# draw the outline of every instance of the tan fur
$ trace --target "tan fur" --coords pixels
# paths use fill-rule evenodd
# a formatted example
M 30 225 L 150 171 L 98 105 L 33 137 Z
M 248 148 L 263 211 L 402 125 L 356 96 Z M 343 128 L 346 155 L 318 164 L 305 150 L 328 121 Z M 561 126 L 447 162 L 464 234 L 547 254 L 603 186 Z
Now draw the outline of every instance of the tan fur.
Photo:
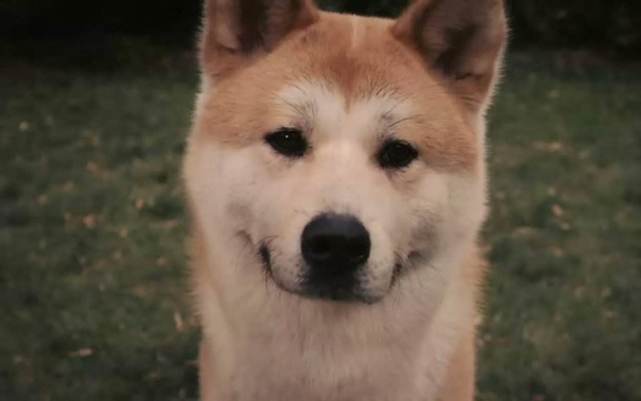
M 307 0 L 208 0 L 201 47 L 202 85 L 184 167 L 193 231 L 192 277 L 196 302 L 203 329 L 200 360 L 201 397 L 205 401 L 300 400 L 319 401 L 366 400 L 449 401 L 474 399 L 474 344 L 484 267 L 475 242 L 485 215 L 484 113 L 488 106 L 504 45 L 505 21 L 500 0 L 416 0 L 397 21 L 324 13 Z M 316 214 L 327 209 L 356 214 L 369 229 L 374 244 L 368 265 L 368 290 L 377 302 L 371 305 L 313 300 L 294 295 L 281 288 L 295 289 L 299 266 L 298 241 L 303 225 Z M 264 145 L 263 136 L 283 126 L 301 129 L 312 144 L 311 154 L 298 161 L 286 161 Z M 391 135 L 417 146 L 420 159 L 401 172 L 383 171 L 375 162 L 376 151 Z M 275 250 L 272 278 L 264 276 L 256 246 L 267 237 Z M 414 250 L 434 253 L 394 279 L 393 266 L 398 258 L 406 264 Z M 451 31 L 464 30 L 453 42 Z
M 217 134 L 219 140 L 241 145 L 256 139 L 245 135 L 262 135 L 273 127 L 273 122 L 260 118 L 269 115 L 268 107 L 278 90 L 287 84 L 312 77 L 320 77 L 329 84 L 336 85 L 347 98 L 347 102 L 373 95 L 377 91 L 393 91 L 419 102 L 418 109 L 431 111 L 429 115 L 417 114 L 407 132 L 409 138 L 418 140 L 424 147 L 424 157 L 436 166 L 469 168 L 475 164 L 477 156 L 473 129 L 458 111 L 457 106 L 435 79 L 425 73 L 423 65 L 417 55 L 406 48 L 389 34 L 390 20 L 360 18 L 362 34 L 368 40 L 355 47 L 350 44 L 351 23 L 343 15 L 323 14 L 321 19 L 306 31 L 292 34 L 292 38 L 266 57 L 253 61 L 234 75 L 217 83 L 216 96 L 205 101 L 207 106 L 196 123 L 209 127 L 207 131 Z M 417 94 L 430 94 L 429 98 Z

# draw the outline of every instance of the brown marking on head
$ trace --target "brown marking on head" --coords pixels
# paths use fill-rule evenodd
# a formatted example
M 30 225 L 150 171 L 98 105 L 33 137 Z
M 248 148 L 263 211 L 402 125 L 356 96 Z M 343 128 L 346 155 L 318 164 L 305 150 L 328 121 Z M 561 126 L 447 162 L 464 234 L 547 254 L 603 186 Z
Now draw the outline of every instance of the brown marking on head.
M 283 124 L 282 114 L 275 101 L 278 93 L 285 87 L 303 81 L 323 84 L 341 93 L 346 102 L 346 110 L 355 101 L 381 96 L 388 96 L 409 101 L 419 112 L 396 127 L 398 136 L 416 144 L 428 165 L 448 169 L 474 169 L 483 150 L 479 149 L 475 121 L 480 105 L 489 95 L 491 83 L 494 79 L 498 55 L 503 45 L 502 17 L 495 21 L 492 17 L 503 7 L 499 0 L 482 0 L 477 7 L 465 8 L 466 0 L 416 1 L 396 23 L 390 20 L 350 16 L 319 12 L 307 1 L 285 1 L 259 2 L 220 0 L 209 0 L 207 22 L 202 48 L 203 73 L 213 79 L 215 89 L 204 88 L 204 102 L 196 123 L 196 131 L 206 130 L 219 141 L 239 145 L 258 140 Z M 226 24 L 221 21 L 222 14 L 230 17 Z M 260 3 L 250 12 L 249 3 Z

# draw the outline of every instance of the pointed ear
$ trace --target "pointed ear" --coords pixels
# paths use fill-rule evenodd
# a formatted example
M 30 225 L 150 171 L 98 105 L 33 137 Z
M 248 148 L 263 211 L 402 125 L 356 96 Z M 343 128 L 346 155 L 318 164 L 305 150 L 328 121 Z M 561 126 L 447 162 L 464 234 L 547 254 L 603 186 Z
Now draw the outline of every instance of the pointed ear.
M 268 52 L 272 49 L 289 33 L 294 30 L 303 28 L 315 22 L 318 17 L 318 11 L 311 0 L 205 0 L 205 10 L 203 35 L 201 39 L 201 64 L 205 73 L 213 75 L 219 75 L 238 67 L 249 58 Z
M 418 51 L 430 68 L 437 71 L 445 80 L 446 84 L 475 112 L 482 111 L 490 100 L 506 41 L 507 29 L 503 0 L 415 0 L 396 22 L 392 29 L 396 37 Z

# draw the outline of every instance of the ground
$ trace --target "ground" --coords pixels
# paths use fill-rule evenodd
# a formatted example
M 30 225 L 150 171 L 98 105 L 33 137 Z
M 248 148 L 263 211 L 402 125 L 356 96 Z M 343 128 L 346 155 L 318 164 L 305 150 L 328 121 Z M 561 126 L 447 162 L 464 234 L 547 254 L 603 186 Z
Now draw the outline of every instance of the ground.
M 0 70 L 0 300 L 0 398 L 4 400 L 196 400 L 197 374 L 195 361 L 198 333 L 189 306 L 185 252 L 186 225 L 179 170 L 197 81 L 190 55 L 122 42 L 116 59 L 86 46 L 81 54 L 25 53 L 5 58 Z M 511 54 L 504 83 L 490 117 L 491 215 L 483 235 L 491 263 L 486 319 L 480 336 L 479 401 L 618 401 L 641 400 L 641 78 L 638 65 L 606 62 L 586 55 L 537 52 Z

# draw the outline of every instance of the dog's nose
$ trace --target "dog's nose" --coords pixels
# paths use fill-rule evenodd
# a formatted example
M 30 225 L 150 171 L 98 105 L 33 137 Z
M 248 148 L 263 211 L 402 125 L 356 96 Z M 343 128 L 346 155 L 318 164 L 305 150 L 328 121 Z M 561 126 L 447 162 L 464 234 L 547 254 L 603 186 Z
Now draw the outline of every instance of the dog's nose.
M 339 214 L 321 214 L 308 223 L 303 231 L 301 239 L 301 247 L 303 258 L 313 270 L 322 271 L 326 274 L 337 273 L 347 273 L 354 270 L 367 261 L 370 251 L 371 245 L 369 233 L 360 221 L 355 216 Z

